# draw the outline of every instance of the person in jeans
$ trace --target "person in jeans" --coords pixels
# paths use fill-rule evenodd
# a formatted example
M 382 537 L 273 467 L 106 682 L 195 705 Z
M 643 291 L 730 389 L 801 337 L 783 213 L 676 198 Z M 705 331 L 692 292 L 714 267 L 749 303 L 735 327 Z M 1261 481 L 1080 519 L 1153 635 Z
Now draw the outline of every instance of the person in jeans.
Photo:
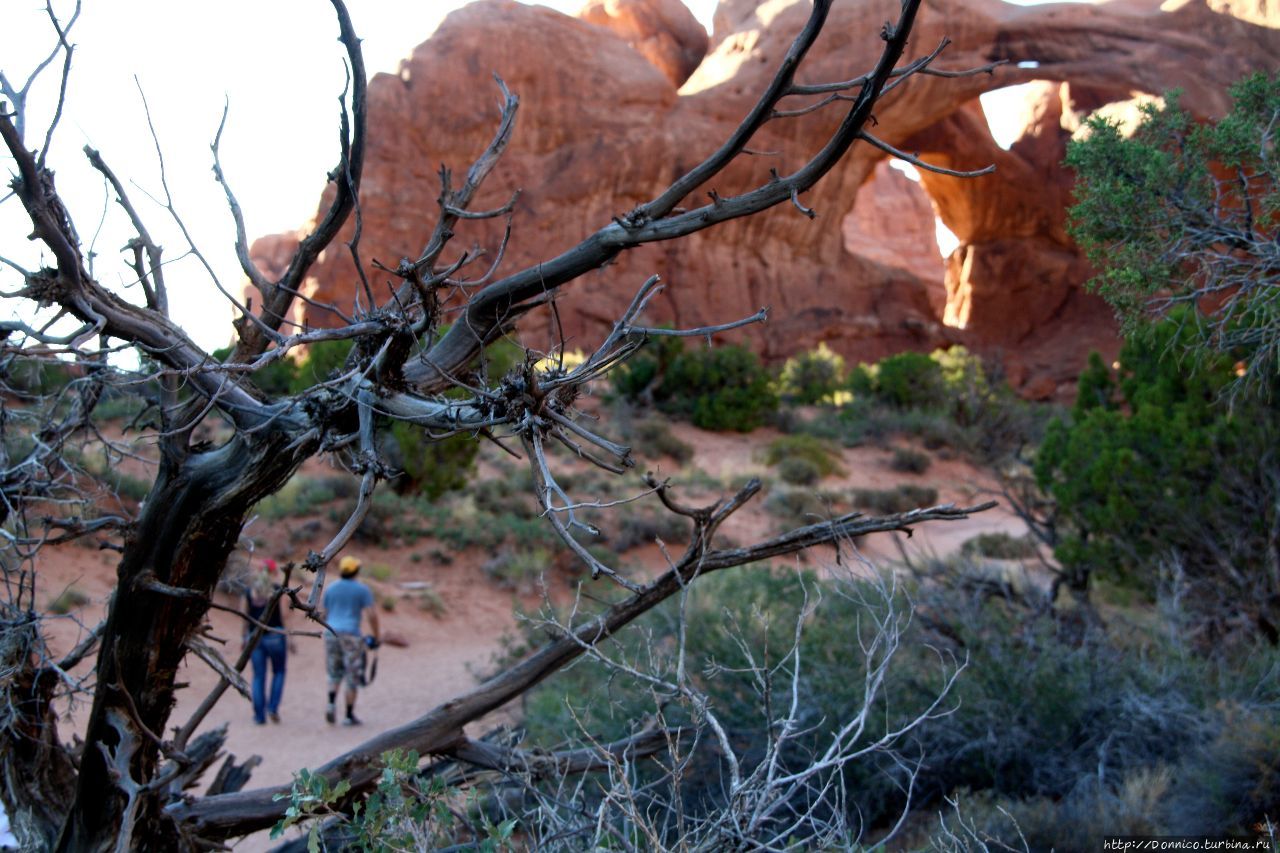
M 252 621 L 246 621 L 243 643 L 247 643 L 260 622 L 269 629 L 263 633 L 251 654 L 252 676 L 251 692 L 255 724 L 264 725 L 268 717 L 273 722 L 280 723 L 279 710 L 284 688 L 287 658 L 292 645 L 286 637 L 282 602 L 278 602 L 266 613 L 274 593 L 279 587 L 275 576 L 277 566 L 274 560 L 266 559 L 261 572 L 257 573 L 246 589 L 246 614 Z M 266 689 L 268 667 L 272 675 L 269 696 Z
M 345 684 L 346 714 L 342 725 L 360 725 L 360 720 L 353 715 L 358 689 L 364 682 L 365 641 L 360 630 L 362 615 L 367 612 L 370 629 L 370 642 L 373 648 L 379 644 L 380 628 L 373 595 L 368 586 L 356 578 L 361 566 L 360 560 L 352 556 L 345 556 L 338 562 L 341 578 L 326 589 L 323 596 L 323 606 L 330 631 L 325 631 L 326 666 L 329 682 L 325 720 L 331 724 L 335 723 L 337 690 L 340 684 Z

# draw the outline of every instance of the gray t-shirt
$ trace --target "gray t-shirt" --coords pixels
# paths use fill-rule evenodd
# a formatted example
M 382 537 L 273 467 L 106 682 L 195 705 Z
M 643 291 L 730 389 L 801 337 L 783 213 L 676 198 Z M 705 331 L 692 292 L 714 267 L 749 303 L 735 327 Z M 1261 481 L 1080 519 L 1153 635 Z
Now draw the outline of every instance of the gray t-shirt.
M 335 632 L 342 634 L 360 634 L 360 620 L 363 609 L 374 605 L 374 599 L 371 591 L 366 585 L 356 579 L 339 579 L 326 589 L 323 596 L 323 605 L 326 612 L 326 620 Z

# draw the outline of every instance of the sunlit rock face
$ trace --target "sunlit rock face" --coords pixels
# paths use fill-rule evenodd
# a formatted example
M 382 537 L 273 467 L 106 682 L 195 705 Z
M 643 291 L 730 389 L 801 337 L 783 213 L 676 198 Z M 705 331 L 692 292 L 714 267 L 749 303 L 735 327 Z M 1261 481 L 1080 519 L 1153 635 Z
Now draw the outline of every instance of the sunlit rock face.
M 681 0 L 588 0 L 574 17 L 607 28 L 665 74 L 675 87 L 682 85 L 701 63 L 708 49 L 708 35 Z
M 1067 389 L 1089 348 L 1113 349 L 1115 336 L 1109 310 L 1079 287 L 1089 272 L 1064 230 L 1072 180 L 1059 166 L 1067 139 L 1090 109 L 1181 86 L 1186 107 L 1203 117 L 1227 110 L 1226 87 L 1252 69 L 1273 67 L 1280 45 L 1275 4 L 1131 1 L 1094 5 L 1011 6 L 996 0 L 931 0 L 921 13 L 910 50 L 917 57 L 952 39 L 938 66 L 953 69 L 1011 60 L 993 73 L 958 79 L 919 77 L 894 90 L 878 105 L 874 132 L 883 140 L 937 165 L 967 170 L 995 162 L 996 174 L 970 181 L 925 173 L 919 185 L 876 169 L 886 155 L 860 144 L 801 203 L 819 214 L 813 221 L 789 205 L 674 242 L 641 247 L 565 289 L 558 303 L 559 326 L 547 315 L 530 315 L 519 332 L 528 344 L 546 348 L 562 327 L 569 347 L 586 348 L 597 342 L 649 274 L 660 274 L 668 286 L 651 308 L 649 320 L 690 325 L 720 323 L 770 306 L 770 322 L 735 335 L 773 360 L 823 342 L 853 361 L 958 342 L 1002 360 L 1010 379 L 1031 396 L 1053 396 Z M 483 0 L 457 11 L 392 75 L 377 75 L 370 84 L 370 140 L 363 185 L 361 257 L 381 294 L 387 277 L 371 263 L 390 265 L 419 253 L 434 223 L 442 163 L 461 176 L 492 136 L 497 121 L 495 73 L 522 99 L 515 137 L 473 207 L 498 208 L 520 189 L 499 274 L 516 271 L 559 253 L 654 194 L 713 150 L 747 112 L 812 8 L 807 0 L 723 0 L 709 51 L 684 79 L 702 49 L 681 4 L 664 0 L 590 0 L 579 18 L 503 0 Z M 750 146 L 755 150 L 687 201 L 700 204 L 709 189 L 728 196 L 799 167 L 838 125 L 840 113 L 832 109 L 768 124 Z M 801 75 L 803 82 L 848 79 L 873 67 L 881 43 L 873 29 L 894 16 L 898 0 L 839 0 Z M 982 92 L 1036 80 L 1021 111 L 1021 135 L 1007 152 L 995 144 L 976 99 Z M 330 248 L 307 282 L 311 299 L 351 310 L 358 279 L 346 248 Z M 466 270 L 475 279 L 492 263 L 505 227 L 500 221 L 461 224 L 449 259 L 475 247 L 489 252 Z M 935 212 L 961 242 L 945 263 L 938 257 L 931 219 Z M 293 238 L 279 235 L 255 243 L 254 256 L 275 265 Z M 337 316 L 306 305 L 305 322 L 329 326 Z

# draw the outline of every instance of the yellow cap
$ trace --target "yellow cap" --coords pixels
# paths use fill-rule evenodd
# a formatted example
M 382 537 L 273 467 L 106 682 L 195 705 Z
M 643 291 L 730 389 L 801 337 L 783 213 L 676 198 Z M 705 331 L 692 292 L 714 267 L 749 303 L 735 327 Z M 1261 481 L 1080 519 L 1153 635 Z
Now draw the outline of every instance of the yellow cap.
M 359 559 L 353 556 L 348 555 L 341 558 L 339 562 L 339 569 L 342 576 L 347 577 L 354 575 L 361 568 L 361 563 Z

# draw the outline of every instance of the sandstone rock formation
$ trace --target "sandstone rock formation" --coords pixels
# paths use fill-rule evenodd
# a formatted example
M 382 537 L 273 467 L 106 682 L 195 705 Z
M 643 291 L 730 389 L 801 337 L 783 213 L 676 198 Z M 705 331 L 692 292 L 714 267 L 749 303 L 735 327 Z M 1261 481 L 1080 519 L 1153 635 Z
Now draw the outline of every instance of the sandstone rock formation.
M 1088 271 L 1065 234 L 1062 218 L 1071 182 L 1057 164 L 1078 114 L 1105 103 L 1181 85 L 1186 107 L 1205 117 L 1226 111 L 1226 86 L 1250 70 L 1273 66 L 1280 46 L 1274 6 L 1247 2 L 1252 23 L 1195 0 L 1121 0 L 1099 5 L 1011 6 L 997 0 L 938 0 L 925 5 L 913 39 L 914 55 L 928 53 L 945 35 L 954 41 L 938 67 L 967 68 L 1002 58 L 1017 63 L 983 76 L 958 79 L 919 76 L 888 95 L 877 110 L 879 137 L 936 164 L 970 168 L 996 162 L 998 174 L 970 182 L 929 175 L 918 186 L 875 171 L 884 154 L 861 145 L 802 202 L 820 214 L 813 222 L 787 206 L 673 243 L 645 246 L 565 290 L 557 305 L 571 347 L 591 347 L 649 274 L 661 273 L 669 287 L 651 310 L 653 322 L 716 323 L 771 306 L 770 323 L 738 334 L 770 359 L 824 343 L 854 361 L 956 341 L 1004 360 L 1010 377 L 1028 393 L 1045 397 L 1066 388 L 1090 346 L 1110 347 L 1114 337 L 1106 307 L 1079 289 Z M 491 137 L 496 119 L 493 71 L 523 99 L 515 139 L 475 205 L 495 208 L 521 189 L 502 271 L 519 270 L 566 248 L 660 189 L 711 150 L 746 112 L 809 11 L 806 0 L 721 0 L 712 49 L 678 91 L 676 87 L 697 48 L 673 3 L 656 0 L 594 0 L 583 13 L 601 25 L 504 0 L 482 0 L 456 12 L 392 75 L 377 75 L 370 85 L 371 136 L 365 170 L 363 258 L 390 265 L 419 251 L 433 224 L 440 163 L 463 171 Z M 871 24 L 891 17 L 895 0 L 839 0 L 802 76 L 807 81 L 846 79 L 869 68 L 880 48 Z M 752 144 L 762 154 L 735 165 L 710 188 L 726 196 L 800 163 L 839 118 L 824 111 L 768 125 Z M 985 91 L 1034 80 L 1051 81 L 1040 87 L 1022 137 L 1008 152 L 995 145 L 975 98 Z M 350 307 L 357 280 L 346 252 L 329 251 L 314 271 L 312 298 Z M 940 272 L 925 192 L 961 244 Z M 466 223 L 454 248 L 497 248 L 502 223 Z M 550 321 L 530 315 L 520 332 L 533 345 L 549 345 Z M 264 267 L 290 243 L 278 236 L 253 247 Z M 883 186 L 907 202 L 866 204 L 858 195 Z M 310 307 L 305 321 L 324 326 L 324 312 Z
M 576 15 L 579 19 L 605 27 L 621 38 L 667 76 L 675 87 L 682 85 L 700 64 L 708 49 L 708 35 L 681 0 L 590 0 Z

